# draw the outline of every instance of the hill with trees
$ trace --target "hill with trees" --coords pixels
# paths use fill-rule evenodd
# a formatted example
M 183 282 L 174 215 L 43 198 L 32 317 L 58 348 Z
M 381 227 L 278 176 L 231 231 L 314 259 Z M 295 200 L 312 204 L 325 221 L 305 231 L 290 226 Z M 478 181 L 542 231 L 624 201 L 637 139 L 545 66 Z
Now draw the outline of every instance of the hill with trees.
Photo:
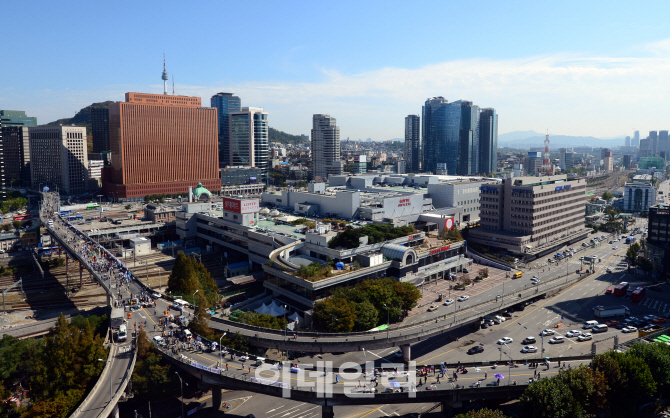
M 71 118 L 64 118 L 45 124 L 49 126 L 68 125 L 83 126 L 87 128 L 87 135 L 91 135 L 91 109 L 106 108 L 111 104 L 116 103 L 115 101 L 106 101 L 94 103 L 81 109 Z
M 294 135 L 283 132 L 273 128 L 269 126 L 268 138 L 269 142 L 279 142 L 284 144 L 293 143 L 303 143 L 310 141 L 303 139 L 303 137 L 299 135 Z

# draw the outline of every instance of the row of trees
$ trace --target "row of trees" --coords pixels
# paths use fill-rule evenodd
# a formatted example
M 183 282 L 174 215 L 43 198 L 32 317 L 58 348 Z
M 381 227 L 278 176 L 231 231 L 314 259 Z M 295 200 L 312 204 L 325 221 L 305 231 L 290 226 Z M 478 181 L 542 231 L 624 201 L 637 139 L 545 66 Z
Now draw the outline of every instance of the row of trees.
M 250 311 L 246 311 L 241 314 L 237 317 L 239 322 L 255 326 L 273 329 L 283 329 L 286 327 L 287 323 L 286 319 L 282 317 L 277 317 L 267 314 L 263 314 L 257 313 Z
M 218 287 L 207 268 L 193 256 L 186 256 L 182 250 L 177 255 L 174 266 L 168 280 L 168 292 L 174 294 L 180 294 L 188 299 L 197 291 L 195 302 L 197 306 L 205 305 L 206 308 L 214 306 L 220 301 L 220 297 L 218 293 Z
M 339 288 L 332 291 L 332 297 L 326 299 L 315 304 L 313 318 L 321 330 L 332 332 L 366 331 L 388 321 L 396 321 L 404 316 L 415 307 L 421 295 L 419 290 L 413 285 L 409 283 L 402 283 L 392 278 L 383 278 L 364 281 L 351 288 Z
M 348 249 L 357 248 L 360 244 L 359 239 L 364 236 L 368 236 L 368 244 L 372 244 L 394 239 L 409 235 L 415 232 L 413 226 L 407 226 L 395 227 L 390 224 L 382 224 L 380 225 L 367 225 L 361 228 L 353 228 L 349 227 L 330 240 L 328 243 L 329 248 L 334 248 L 343 247 Z
M 108 351 L 103 347 L 103 334 L 107 328 L 108 322 L 107 317 L 74 317 L 70 324 L 62 314 L 55 327 L 43 340 L 33 339 L 19 340 L 5 334 L 0 342 L 0 399 L 5 399 L 16 392 L 30 391 L 31 404 L 17 408 L 12 404 L 2 404 L 2 416 L 20 416 L 26 418 L 55 418 L 68 416 L 83 399 L 88 389 L 95 383 L 105 364 L 98 361 L 99 357 L 106 360 Z
M 26 208 L 27 204 L 27 199 L 23 197 L 17 197 L 11 198 L 0 202 L 0 210 L 3 214 L 7 214 L 11 211 L 21 210 Z

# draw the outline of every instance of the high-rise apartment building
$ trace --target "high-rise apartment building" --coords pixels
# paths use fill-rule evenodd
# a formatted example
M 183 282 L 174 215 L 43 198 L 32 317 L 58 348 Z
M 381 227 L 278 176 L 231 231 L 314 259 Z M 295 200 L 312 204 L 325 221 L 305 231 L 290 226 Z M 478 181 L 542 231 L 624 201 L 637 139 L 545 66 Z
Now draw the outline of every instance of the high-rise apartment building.
M 235 167 L 251 167 L 260 168 L 264 176 L 268 173 L 269 144 L 268 139 L 269 128 L 268 127 L 268 115 L 262 108 L 248 107 L 244 107 L 241 111 L 231 112 L 229 115 L 229 137 L 230 139 L 229 150 L 230 159 L 229 164 Z
M 134 93 L 126 93 L 124 102 L 110 104 L 109 109 L 110 143 L 112 154 L 111 176 L 102 185 L 107 195 L 120 200 L 141 200 L 144 196 L 154 194 L 185 194 L 189 187 L 201 182 L 204 187 L 212 191 L 220 191 L 221 185 L 219 177 L 217 116 L 216 109 L 201 107 L 201 98 L 195 97 Z
M 480 187 L 480 209 L 479 214 L 481 227 L 470 230 L 468 241 L 505 250 L 510 253 L 523 256 L 528 255 L 533 256 L 546 253 L 555 248 L 581 240 L 588 235 L 589 230 L 584 227 L 586 179 L 568 180 L 566 175 L 537 177 L 521 177 L 502 180 L 501 184 L 487 184 Z
M 670 154 L 670 142 L 667 130 L 660 130 L 658 134 L 658 141 L 657 154 L 661 155 L 661 152 L 665 152 L 666 156 Z
M 648 157 L 653 155 L 652 144 L 651 139 L 649 138 L 644 138 L 639 140 L 639 156 L 642 157 Z
M 494 108 L 485 108 L 481 110 L 479 117 L 479 168 L 478 173 L 482 174 L 495 173 L 497 169 L 497 154 L 498 132 L 498 116 Z
M 37 126 L 37 119 L 34 117 L 28 117 L 24 111 L 0 110 L 0 124 L 3 126 Z
M 670 260 L 670 207 L 662 205 L 656 205 L 649 208 L 648 233 L 647 246 L 649 259 L 653 265 L 655 273 L 660 274 L 662 279 L 670 280 L 670 263 L 667 261 Z
M 110 150 L 110 141 L 109 118 L 109 109 L 105 107 L 106 108 L 91 108 L 91 121 L 92 151 L 96 153 L 101 153 Z
M 634 134 L 633 141 L 631 142 L 631 146 L 635 147 L 639 147 L 640 145 L 640 136 L 639 131 L 635 131 Z
M 653 155 L 657 154 L 658 150 L 658 135 L 657 131 L 650 131 L 649 134 L 648 138 L 650 142 L 648 146 L 651 151 L 651 155 Z
M 657 190 L 652 184 L 652 175 L 648 174 L 641 175 L 635 175 L 631 181 L 624 184 L 623 209 L 627 212 L 646 212 L 648 209 L 656 204 L 656 196 Z
M 420 142 L 420 115 L 408 115 L 405 119 L 405 161 L 406 163 L 405 168 L 408 173 L 420 172 L 421 151 Z
M 38 126 L 29 128 L 29 142 L 31 181 L 33 188 L 41 188 L 45 186 L 58 190 L 61 195 L 75 196 L 86 192 L 88 184 L 88 171 L 86 127 L 62 126 Z
M 525 160 L 524 165 L 528 174 L 532 174 L 539 173 L 541 170 L 543 162 L 543 157 L 542 152 L 538 151 L 529 151 Z
M 473 175 L 482 172 L 480 167 L 482 147 L 487 149 L 486 155 L 483 161 L 486 168 L 490 168 L 493 159 L 490 151 L 493 146 L 493 142 L 497 142 L 497 116 L 492 108 L 485 111 L 486 120 L 484 122 L 487 136 L 484 144 L 480 146 L 480 120 L 481 112 L 479 107 L 468 101 L 461 100 L 450 103 L 442 97 L 434 97 L 426 101 L 423 107 L 422 136 L 422 148 L 424 163 L 423 169 L 435 173 L 439 171 L 451 175 Z
M 631 140 L 630 136 L 626 136 L 625 139 L 625 145 L 626 147 L 630 147 L 631 145 Z
M 219 148 L 219 166 L 222 168 L 231 164 L 230 143 L 230 114 L 233 112 L 239 112 L 242 110 L 241 105 L 241 101 L 239 97 L 233 95 L 233 93 L 225 93 L 221 92 L 211 97 L 211 107 L 217 108 Z
M 313 114 L 313 127 L 311 133 L 311 143 L 310 143 L 312 162 L 311 170 L 315 179 L 327 180 L 330 175 L 341 175 L 343 170 L 343 164 L 340 153 L 340 132 L 339 128 L 336 124 L 336 119 L 326 114 Z
M 623 165 L 625 169 L 630 169 L 632 166 L 632 156 L 627 154 L 625 155 L 623 155 Z
M 5 179 L 8 185 L 21 186 L 31 186 L 30 163 L 29 126 L 4 126 L 0 128 L 2 137 L 2 161 L 4 164 L 4 169 Z

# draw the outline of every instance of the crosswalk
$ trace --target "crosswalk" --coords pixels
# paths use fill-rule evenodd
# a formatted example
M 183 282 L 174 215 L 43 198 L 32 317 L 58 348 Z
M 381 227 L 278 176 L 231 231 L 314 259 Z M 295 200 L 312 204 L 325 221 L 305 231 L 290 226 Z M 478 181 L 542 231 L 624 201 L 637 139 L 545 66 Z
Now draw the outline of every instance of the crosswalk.
M 643 306 L 650 310 L 658 312 L 666 315 L 670 314 L 670 304 L 666 301 L 661 300 L 650 297 L 646 297 L 641 301 L 639 306 Z

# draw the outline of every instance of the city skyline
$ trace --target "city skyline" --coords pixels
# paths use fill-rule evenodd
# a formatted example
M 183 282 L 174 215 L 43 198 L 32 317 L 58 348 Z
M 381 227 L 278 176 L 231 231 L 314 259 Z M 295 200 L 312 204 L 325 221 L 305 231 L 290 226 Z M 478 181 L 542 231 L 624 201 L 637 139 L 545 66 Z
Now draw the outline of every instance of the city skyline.
M 661 128 L 667 109 L 654 98 L 669 90 L 670 40 L 630 22 L 645 21 L 644 28 L 664 28 L 662 17 L 670 6 L 660 2 L 652 3 L 656 13 L 631 6 L 603 8 L 596 4 L 580 5 L 580 15 L 576 18 L 569 5 L 540 5 L 529 3 L 518 9 L 492 3 L 480 8 L 475 5 L 430 3 L 420 10 L 398 2 L 378 17 L 376 4 L 356 5 L 344 3 L 328 10 L 333 18 L 325 22 L 313 18 L 319 11 L 305 2 L 279 6 L 268 2 L 257 15 L 253 31 L 248 28 L 250 10 L 258 11 L 255 5 L 204 3 L 196 10 L 183 10 L 166 3 L 161 21 L 146 20 L 153 12 L 151 5 L 133 5 L 135 13 L 129 15 L 123 3 L 103 9 L 109 18 L 102 22 L 89 17 L 100 15 L 100 5 L 72 3 L 61 8 L 46 4 L 31 15 L 37 30 L 26 32 L 17 20 L 7 22 L 2 32 L 20 34 L 23 48 L 32 51 L 19 64 L 5 67 L 5 79 L 13 81 L 0 88 L 1 108 L 24 110 L 43 123 L 70 116 L 93 101 L 122 100 L 126 91 L 160 94 L 163 90 L 162 61 L 166 53 L 168 73 L 177 94 L 207 99 L 221 91 L 235 92 L 246 104 L 262 107 L 273 116 L 272 127 L 293 134 L 308 134 L 312 114 L 337 114 L 342 138 L 384 140 L 403 137 L 404 116 L 420 113 L 421 104 L 429 97 L 439 96 L 487 104 L 503 115 L 498 133 L 529 130 L 567 135 L 590 135 L 598 138 L 631 135 L 634 128 L 644 132 Z M 221 54 L 216 40 L 207 40 L 211 27 L 222 11 L 240 18 L 218 29 L 224 39 L 234 39 L 233 34 L 246 34 L 252 43 L 264 41 L 267 53 L 262 54 L 231 42 Z M 468 29 L 468 39 L 431 39 L 418 29 L 431 26 L 452 13 L 464 16 L 449 22 L 450 32 Z M 118 18 L 141 30 L 137 33 L 120 32 L 110 39 L 74 35 L 116 29 L 110 24 Z M 47 36 L 44 30 L 53 19 L 81 19 L 81 24 Z M 165 22 L 181 22 L 199 18 L 201 24 L 188 31 L 165 31 Z M 79 50 L 86 51 L 86 61 L 78 62 L 78 52 L 51 52 L 78 38 Z M 21 14 L 18 4 L 8 4 L 7 13 Z M 277 20 L 285 22 L 285 30 L 275 30 Z M 44 71 L 44 61 L 49 60 L 49 71 Z M 394 26 L 401 25 L 407 30 L 397 31 Z M 327 40 L 330 48 L 319 48 Z M 342 18 L 349 30 L 342 29 Z M 537 28 L 530 23 L 542 21 Z

